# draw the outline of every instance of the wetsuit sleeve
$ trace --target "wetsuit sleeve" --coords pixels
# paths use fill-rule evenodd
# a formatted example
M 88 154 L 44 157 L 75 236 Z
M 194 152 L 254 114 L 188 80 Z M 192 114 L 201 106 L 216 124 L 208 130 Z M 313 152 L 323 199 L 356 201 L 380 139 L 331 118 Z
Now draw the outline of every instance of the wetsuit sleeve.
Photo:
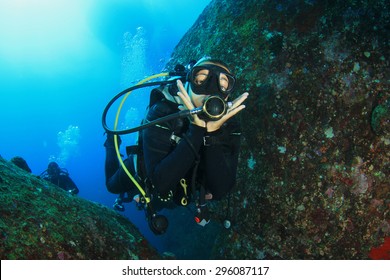
M 203 154 L 204 166 L 204 177 L 206 189 L 212 193 L 213 199 L 218 200 L 226 196 L 236 183 L 236 177 L 238 161 L 241 134 L 239 131 L 229 132 L 228 137 L 224 137 L 223 143 L 218 143 L 205 147 Z
M 183 178 L 193 165 L 196 158 L 195 151 L 198 155 L 206 129 L 192 124 L 190 124 L 188 129 L 185 133 L 187 140 L 182 139 L 176 146 L 172 145 L 170 138 L 174 130 L 174 125 L 171 123 L 165 123 L 148 128 L 143 131 L 143 149 L 147 174 L 154 186 L 158 189 L 161 194 L 165 194 L 175 187 L 181 178 Z M 164 111 L 163 104 L 157 104 L 149 110 L 147 119 L 152 120 L 168 114 Z

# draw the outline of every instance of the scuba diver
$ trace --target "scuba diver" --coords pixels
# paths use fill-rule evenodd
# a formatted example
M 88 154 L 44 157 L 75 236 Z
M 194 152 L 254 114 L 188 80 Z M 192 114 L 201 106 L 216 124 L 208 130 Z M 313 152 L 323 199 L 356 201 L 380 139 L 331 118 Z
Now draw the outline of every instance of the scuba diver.
M 10 161 L 17 166 L 22 169 L 29 173 L 33 173 L 32 172 L 26 161 L 22 157 L 18 156 L 14 156 L 16 157 L 13 157 Z
M 241 134 L 239 121 L 232 117 L 245 108 L 244 102 L 248 96 L 247 91 L 231 102 L 229 98 L 234 89 L 236 79 L 224 62 L 206 57 L 191 65 L 185 75 L 152 90 L 147 113 L 139 132 L 138 145 L 129 147 L 129 157 L 123 161 L 123 165 L 119 166 L 117 154 L 115 154 L 115 140 L 120 146 L 121 140 L 118 134 L 125 134 L 126 131 L 117 132 L 106 129 L 107 139 L 104 145 L 106 149 L 106 160 L 105 164 L 106 178 L 106 185 L 109 192 L 120 194 L 113 207 L 120 211 L 124 210 L 122 203 L 135 200 L 138 205 L 143 203 L 150 209 L 148 219 L 151 230 L 156 234 L 164 233 L 169 222 L 155 212 L 161 209 L 177 207 L 177 205 L 186 206 L 192 201 L 196 202 L 195 220 L 198 225 L 205 226 L 210 220 L 207 204 L 208 200 L 219 200 L 225 197 L 235 185 Z M 128 177 L 123 169 L 124 165 L 145 190 L 151 202 L 145 201 L 132 181 Z M 175 115 L 181 115 L 181 117 L 169 118 Z
M 60 168 L 58 164 L 55 162 L 50 162 L 47 169 L 39 175 L 40 178 L 50 182 L 68 192 L 71 194 L 78 194 L 79 190 L 75 183 L 73 181 L 69 176 L 69 174 L 67 170 L 63 168 Z

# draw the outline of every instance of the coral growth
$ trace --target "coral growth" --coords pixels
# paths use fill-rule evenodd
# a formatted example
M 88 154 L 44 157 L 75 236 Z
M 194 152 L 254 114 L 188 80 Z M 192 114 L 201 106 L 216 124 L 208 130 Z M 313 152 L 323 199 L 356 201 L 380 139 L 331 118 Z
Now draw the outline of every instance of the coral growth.
M 10 163 L 0 157 L 0 259 L 57 259 L 61 260 L 70 259 L 157 259 L 161 258 L 154 248 L 150 246 L 139 232 L 127 219 L 106 207 L 80 198 L 70 194 L 55 186 L 30 174 Z

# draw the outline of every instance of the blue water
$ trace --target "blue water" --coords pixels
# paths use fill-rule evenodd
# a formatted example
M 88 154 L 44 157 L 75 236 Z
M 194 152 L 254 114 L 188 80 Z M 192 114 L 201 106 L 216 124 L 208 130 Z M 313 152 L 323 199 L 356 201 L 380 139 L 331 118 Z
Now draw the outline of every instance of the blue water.
M 1 128 L 0 145 L 0 155 L 7 160 L 17 155 L 24 157 L 35 175 L 45 170 L 50 160 L 56 160 L 62 167 L 67 168 L 80 190 L 79 196 L 111 207 L 116 196 L 108 193 L 104 183 L 104 139 L 101 118 L 102 112 L 108 101 L 116 94 L 144 77 L 161 71 L 179 40 L 193 24 L 210 0 L 150 0 L 146 1 L 124 0 L 0 0 L 0 119 Z M 137 122 L 144 112 L 144 108 L 149 96 L 149 91 L 139 91 L 132 94 L 123 110 L 119 124 L 121 128 L 130 127 Z M 168 250 L 162 237 L 154 237 L 147 228 L 143 213 L 136 211 L 134 205 L 126 205 L 128 210 L 123 214 L 131 219 L 160 251 Z M 123 137 L 125 145 L 135 140 L 133 135 Z M 109 124 L 113 124 L 113 112 L 109 117 Z

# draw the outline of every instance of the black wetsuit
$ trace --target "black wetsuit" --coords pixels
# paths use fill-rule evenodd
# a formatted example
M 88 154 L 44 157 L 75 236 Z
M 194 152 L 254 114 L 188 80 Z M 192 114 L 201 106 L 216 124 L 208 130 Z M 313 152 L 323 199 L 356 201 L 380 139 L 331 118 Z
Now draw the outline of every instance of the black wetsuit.
M 58 175 L 54 175 L 50 176 L 51 175 L 47 175 L 42 179 L 44 179 L 52 183 L 65 190 L 66 191 L 70 191 L 74 194 L 75 194 L 79 193 L 79 189 L 67 173 L 62 172 Z
M 232 188 L 235 184 L 240 142 L 240 132 L 238 123 L 232 119 L 225 123 L 217 132 L 207 133 L 206 129 L 189 123 L 188 119 L 176 119 L 153 126 L 142 131 L 142 145 L 147 176 L 157 191 L 163 196 L 171 191 L 175 194 L 183 191 L 179 183 L 181 179 L 185 179 L 189 188 L 192 180 L 192 175 L 196 160 L 199 159 L 198 171 L 196 175 L 196 183 L 204 186 L 205 190 L 211 193 L 216 200 L 223 198 Z M 131 192 L 134 188 L 127 176 L 118 165 L 114 148 L 106 144 L 106 182 L 108 190 L 113 193 Z M 151 121 L 179 111 L 176 104 L 163 98 L 149 108 L 146 120 Z M 131 160 L 125 159 L 125 165 L 132 171 Z

